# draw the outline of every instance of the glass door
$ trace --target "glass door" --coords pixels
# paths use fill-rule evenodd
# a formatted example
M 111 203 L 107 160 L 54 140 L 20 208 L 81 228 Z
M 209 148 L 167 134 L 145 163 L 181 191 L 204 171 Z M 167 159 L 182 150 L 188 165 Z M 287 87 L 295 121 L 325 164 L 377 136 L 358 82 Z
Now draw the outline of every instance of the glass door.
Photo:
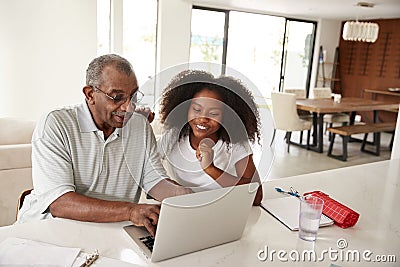
M 227 56 L 226 65 L 239 71 L 248 77 L 258 88 L 262 95 L 257 97 L 265 97 L 269 98 L 272 91 L 277 91 L 279 88 L 283 34 L 285 27 L 285 19 L 281 17 L 241 12 L 230 11 L 229 24 Z
M 316 22 L 298 20 L 275 16 L 235 11 L 218 10 L 205 8 L 195 7 L 192 12 L 190 62 L 202 61 L 223 64 L 240 72 L 250 79 L 257 87 L 261 95 L 255 97 L 269 98 L 272 91 L 282 91 L 286 88 L 308 90 L 310 83 L 311 69 L 316 26 Z M 229 74 L 222 69 L 222 73 Z
M 310 83 L 310 77 L 313 53 L 313 47 L 315 36 L 316 23 L 313 22 L 293 20 L 287 19 L 286 22 L 284 44 L 283 42 L 282 60 L 280 80 L 280 91 L 284 91 L 286 89 L 303 89 L 308 91 Z
M 197 9 L 192 9 L 191 34 L 190 62 L 208 62 L 212 63 L 223 64 L 224 45 L 225 35 L 226 11 Z

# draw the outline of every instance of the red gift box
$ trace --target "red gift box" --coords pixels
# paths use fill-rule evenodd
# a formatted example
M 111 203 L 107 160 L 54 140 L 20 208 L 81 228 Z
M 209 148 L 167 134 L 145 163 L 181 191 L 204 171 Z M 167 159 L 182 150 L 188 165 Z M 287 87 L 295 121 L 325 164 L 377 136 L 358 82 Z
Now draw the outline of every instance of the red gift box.
M 322 213 L 327 216 L 331 218 L 339 227 L 344 228 L 350 227 L 355 225 L 359 218 L 359 214 L 353 210 L 331 198 L 326 194 L 320 191 L 309 192 L 303 195 L 312 195 L 323 199 L 324 203 L 323 209 Z

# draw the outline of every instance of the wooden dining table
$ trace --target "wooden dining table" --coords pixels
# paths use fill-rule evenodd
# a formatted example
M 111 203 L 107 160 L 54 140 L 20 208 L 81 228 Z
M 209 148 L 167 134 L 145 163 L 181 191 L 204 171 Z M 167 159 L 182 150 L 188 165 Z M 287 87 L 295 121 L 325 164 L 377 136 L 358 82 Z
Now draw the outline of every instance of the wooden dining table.
M 398 102 L 381 101 L 363 98 L 347 97 L 342 97 L 340 103 L 334 102 L 333 99 L 296 99 L 297 109 L 312 112 L 313 116 L 313 143 L 310 147 L 310 149 L 323 154 L 323 118 L 325 114 L 340 113 L 350 113 L 350 124 L 354 124 L 356 112 L 369 111 L 373 111 L 373 119 L 374 123 L 379 122 L 378 113 L 379 110 L 398 110 L 399 106 Z
M 367 93 L 371 94 L 371 99 L 375 100 L 377 97 L 377 95 L 382 95 L 391 96 L 400 97 L 400 90 L 398 91 L 381 90 L 373 89 L 364 89 L 362 93 L 363 93 L 364 96 L 366 92 Z

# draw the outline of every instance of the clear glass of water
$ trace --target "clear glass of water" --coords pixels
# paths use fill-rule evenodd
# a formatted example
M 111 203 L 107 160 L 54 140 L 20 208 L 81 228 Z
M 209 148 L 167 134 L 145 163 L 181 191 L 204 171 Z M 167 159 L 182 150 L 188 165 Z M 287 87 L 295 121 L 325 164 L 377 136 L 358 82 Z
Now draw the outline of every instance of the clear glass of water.
M 299 238 L 300 238 L 306 241 L 314 241 L 316 240 L 320 222 L 324 201 L 320 198 L 310 195 L 308 195 L 300 198 L 300 204 L 299 227 Z

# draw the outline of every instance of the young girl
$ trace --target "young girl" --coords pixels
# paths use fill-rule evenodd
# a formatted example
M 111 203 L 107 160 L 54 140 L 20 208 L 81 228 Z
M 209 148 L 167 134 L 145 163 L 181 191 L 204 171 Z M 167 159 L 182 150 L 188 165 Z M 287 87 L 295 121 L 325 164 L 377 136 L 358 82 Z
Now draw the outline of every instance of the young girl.
M 195 70 L 188 70 L 180 73 L 172 79 L 170 83 L 163 92 L 161 103 L 161 121 L 164 125 L 165 132 L 158 142 L 158 148 L 162 157 L 168 164 L 167 168 L 177 182 L 196 191 L 208 190 L 248 183 L 252 181 L 260 181 L 253 159 L 249 141 L 254 142 L 260 139 L 260 123 L 259 114 L 251 92 L 238 80 L 227 76 L 216 78 L 211 74 L 203 71 Z M 260 183 L 253 205 L 258 205 L 262 199 L 262 188 Z

